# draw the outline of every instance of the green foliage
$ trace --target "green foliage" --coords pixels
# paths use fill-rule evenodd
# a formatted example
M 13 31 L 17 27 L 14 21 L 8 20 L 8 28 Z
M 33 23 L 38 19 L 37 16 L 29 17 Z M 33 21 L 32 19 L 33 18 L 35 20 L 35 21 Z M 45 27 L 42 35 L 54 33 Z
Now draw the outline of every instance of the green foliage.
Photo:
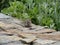
M 14 1 L 16 0 L 0 0 L 0 11 L 4 8 L 9 7 L 9 2 Z
M 2 8 L 3 10 L 4 7 L 8 7 L 7 3 L 8 5 L 8 0 L 0 0 L 0 12 Z
M 23 19 L 22 20 L 29 18 L 28 14 L 24 11 L 26 11 L 26 6 L 21 2 L 18 1 L 14 2 L 10 2 L 10 7 L 6 9 L 5 7 L 3 10 L 0 11 L 6 14 L 10 14 L 10 15 L 19 19 Z
M 11 16 L 24 20 L 28 19 L 32 19 L 30 20 L 35 24 L 37 24 L 43 26 L 49 26 L 47 27 L 55 29 L 60 30 L 60 1 L 58 0 L 20 0 L 16 1 L 16 0 L 13 2 L 9 2 L 10 4 L 11 5 L 7 8 L 3 8 L 5 9 L 1 10 L 1 12 L 7 14 L 11 14 Z

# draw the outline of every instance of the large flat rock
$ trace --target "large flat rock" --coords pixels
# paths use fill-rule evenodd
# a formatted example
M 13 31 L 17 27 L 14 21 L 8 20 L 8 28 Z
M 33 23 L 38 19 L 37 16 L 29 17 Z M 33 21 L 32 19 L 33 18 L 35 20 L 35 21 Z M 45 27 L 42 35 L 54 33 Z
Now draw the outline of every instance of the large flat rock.
M 52 29 L 50 29 L 40 26 L 32 24 L 32 27 L 28 28 L 26 27 L 22 27 L 24 26 L 20 25 L 24 23 L 21 23 L 21 21 L 17 19 L 11 17 L 4 14 L 0 13 L 0 44 L 3 45 L 31 45 L 30 43 L 32 42 L 33 44 L 32 45 L 60 45 L 60 42 L 59 44 L 60 40 L 60 32 L 58 32 Z M 20 43 L 22 42 L 26 42 L 28 44 Z M 58 40 L 59 40 L 57 43 L 56 41 Z M 52 40 L 56 40 L 54 41 Z M 53 42 L 54 44 L 52 44 Z M 42 39 L 43 39 L 43 40 L 42 41 Z M 55 42 L 56 42 L 56 43 L 55 43 Z
M 38 39 L 34 41 L 33 45 L 50 45 L 54 43 L 56 43 L 56 41 L 50 40 L 40 39 Z

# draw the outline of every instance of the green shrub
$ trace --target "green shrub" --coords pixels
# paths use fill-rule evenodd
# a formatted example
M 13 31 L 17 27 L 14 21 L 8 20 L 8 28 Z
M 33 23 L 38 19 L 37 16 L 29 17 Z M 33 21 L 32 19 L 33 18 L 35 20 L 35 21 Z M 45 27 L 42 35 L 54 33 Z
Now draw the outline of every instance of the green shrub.
M 43 26 L 49 26 L 47 27 L 55 29 L 60 30 L 60 4 L 59 0 L 18 0 L 20 1 L 10 2 L 10 6 L 7 8 L 3 8 L 5 9 L 1 10 L 1 12 L 7 14 L 11 14 L 11 16 L 21 19 L 26 20 L 27 19 L 31 19 L 31 21 L 35 24 Z
M 4 8 L 9 7 L 9 2 L 14 1 L 16 0 L 0 0 L 0 11 Z

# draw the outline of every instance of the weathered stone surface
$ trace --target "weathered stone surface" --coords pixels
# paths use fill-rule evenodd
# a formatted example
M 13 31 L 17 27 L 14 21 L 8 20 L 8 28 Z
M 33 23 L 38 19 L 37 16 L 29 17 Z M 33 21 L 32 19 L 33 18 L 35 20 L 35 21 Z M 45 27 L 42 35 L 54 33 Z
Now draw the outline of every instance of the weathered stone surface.
M 60 45 L 60 41 L 55 42 L 57 43 L 51 44 L 52 45 Z
M 43 39 L 47 39 L 56 40 L 60 40 L 60 32 L 54 32 L 56 33 L 51 33 L 47 34 L 49 33 L 43 34 L 39 34 L 36 36 Z
M 36 40 L 36 37 L 35 39 L 33 38 L 24 38 L 26 39 L 21 39 L 21 41 L 28 43 L 30 43 Z
M 25 43 L 29 43 L 35 40 L 36 40 L 36 36 L 29 34 L 24 33 L 16 30 L 12 31 L 14 30 L 10 31 L 12 30 L 8 30 L 7 32 L 15 33 L 19 35 L 18 36 L 23 38 L 25 38 L 20 40 L 27 42 Z
M 32 24 L 31 23 L 32 27 L 28 29 L 33 30 L 37 31 L 43 29 L 44 29 L 44 27 Z
M 56 41 L 48 40 L 40 39 L 38 39 L 34 41 L 33 44 L 34 45 L 49 45 L 55 43 L 56 43 Z
M 28 37 L 32 38 L 35 38 L 37 36 L 30 34 L 28 34 L 19 30 L 7 30 L 5 31 L 13 34 L 18 34 L 18 36 L 20 36 L 24 38 L 30 38 Z
M 55 35 L 60 35 L 60 31 L 56 31 L 58 32 L 49 33 L 52 35 L 52 34 Z
M 2 22 L 0 22 L 0 28 L 2 29 L 6 29 L 4 30 L 9 29 L 16 29 L 15 25 L 11 24 L 7 24 Z
M 2 31 L 0 31 L 0 34 L 13 34 L 8 32 Z
M 13 41 L 15 42 L 5 43 L 0 45 L 30 45 L 28 44 L 24 44 L 23 42 L 19 41 Z
M 55 30 L 51 29 L 42 29 L 37 31 L 35 30 L 28 30 L 22 31 L 29 34 L 39 34 L 44 33 L 48 33 L 57 32 Z
M 52 40 L 59 40 L 60 41 L 60 32 L 58 32 L 52 29 L 47 29 L 47 28 L 38 25 L 31 24 L 32 26 L 27 28 L 27 27 L 24 27 L 22 26 L 23 23 L 22 22 L 21 20 L 15 19 L 11 17 L 3 14 L 4 14 L 0 13 L 0 45 L 41 45 L 42 44 L 42 45 L 54 45 L 55 44 L 55 45 L 57 45 L 57 44 L 60 45 L 60 43 L 54 43 L 55 41 L 52 41 Z M 43 39 L 51 39 L 51 40 L 43 40 Z M 29 44 L 25 44 L 23 42 L 29 43 Z M 30 44 L 31 41 L 33 44 Z M 41 38 L 40 40 L 39 38 Z M 54 44 L 52 44 L 53 42 Z M 20 41 L 19 40 L 20 40 Z M 16 42 L 15 42 L 16 41 Z M 34 42 L 34 43 L 33 42 Z
M 0 44 L 4 43 L 8 43 L 14 41 L 18 41 L 22 39 L 22 38 L 15 36 L 0 36 Z
M 8 32 L 2 31 L 0 31 L 0 36 L 5 36 L 3 35 L 7 36 L 11 36 L 16 35 Z
M 0 18 L 10 18 L 10 16 L 6 16 L 5 14 L 0 13 Z

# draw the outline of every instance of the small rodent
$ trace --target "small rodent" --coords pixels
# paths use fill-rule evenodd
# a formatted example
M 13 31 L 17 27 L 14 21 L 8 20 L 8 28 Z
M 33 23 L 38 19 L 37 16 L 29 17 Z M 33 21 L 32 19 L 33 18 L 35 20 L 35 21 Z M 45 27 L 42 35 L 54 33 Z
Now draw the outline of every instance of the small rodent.
M 31 20 L 28 19 L 24 21 L 24 27 L 31 27 Z

